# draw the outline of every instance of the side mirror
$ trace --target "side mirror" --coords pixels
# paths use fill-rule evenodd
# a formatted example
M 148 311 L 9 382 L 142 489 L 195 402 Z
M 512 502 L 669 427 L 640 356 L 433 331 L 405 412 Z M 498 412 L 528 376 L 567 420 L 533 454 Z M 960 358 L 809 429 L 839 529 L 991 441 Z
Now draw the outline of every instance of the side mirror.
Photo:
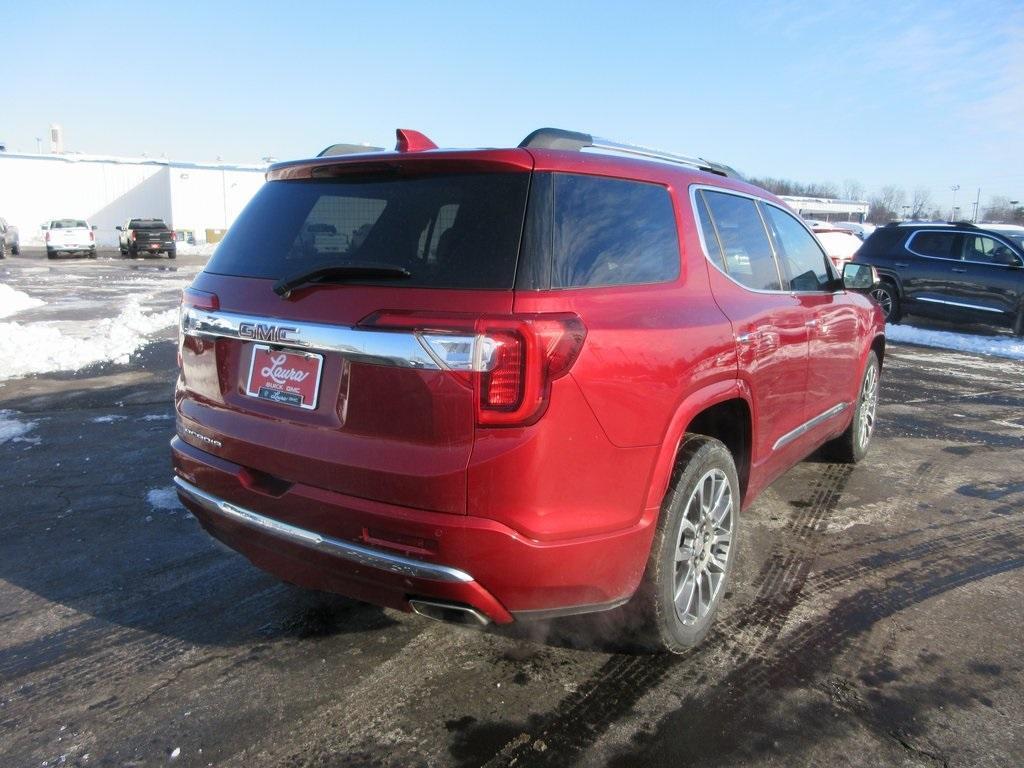
M 98 230 L 98 225 L 92 225 L 90 229 L 94 231 Z
M 114 228 L 118 231 L 123 231 L 123 230 L 122 226 L 119 225 Z
M 857 263 L 849 262 L 844 265 L 842 277 L 845 288 L 849 290 L 858 291 L 867 291 L 880 281 L 876 270 L 873 266 Z
M 48 229 L 48 225 L 44 223 L 40 225 L 40 229 L 42 230 L 46 230 Z

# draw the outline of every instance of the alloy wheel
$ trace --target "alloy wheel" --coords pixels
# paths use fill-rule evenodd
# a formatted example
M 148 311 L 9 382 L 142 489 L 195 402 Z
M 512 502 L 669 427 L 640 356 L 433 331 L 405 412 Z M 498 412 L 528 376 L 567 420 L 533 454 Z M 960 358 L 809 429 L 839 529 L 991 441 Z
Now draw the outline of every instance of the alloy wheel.
M 871 437 L 876 421 L 876 413 L 879 390 L 879 378 L 877 365 L 869 365 L 866 372 L 860 395 L 859 410 L 859 417 L 860 421 L 858 439 L 860 448 L 865 449 Z
M 893 297 L 889 289 L 879 286 L 870 291 L 870 295 L 875 299 L 882 309 L 884 317 L 887 321 L 892 311 L 893 303 Z
M 705 474 L 696 485 L 685 507 L 675 554 L 675 579 L 674 600 L 677 616 L 683 624 L 692 625 L 704 618 L 713 607 L 725 578 L 732 538 L 734 521 L 734 502 L 731 485 L 725 472 L 720 469 L 712 469 Z

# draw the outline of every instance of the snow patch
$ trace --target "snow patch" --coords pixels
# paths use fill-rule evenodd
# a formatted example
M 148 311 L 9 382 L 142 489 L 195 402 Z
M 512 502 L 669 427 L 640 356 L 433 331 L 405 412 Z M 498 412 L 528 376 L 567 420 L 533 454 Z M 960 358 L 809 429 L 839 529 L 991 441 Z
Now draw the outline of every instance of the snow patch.
M 171 420 L 175 417 L 170 414 L 149 414 L 144 416 L 143 416 L 141 420 L 146 422 Z
M 217 247 L 218 243 L 211 243 L 191 244 L 179 241 L 176 245 L 176 252 L 180 255 L 212 255 Z
M 147 501 L 151 508 L 155 510 L 176 510 L 182 508 L 174 486 L 168 486 L 163 488 L 152 489 L 147 492 Z
M 173 309 L 146 314 L 142 311 L 138 299 L 134 297 L 129 300 L 116 318 L 105 318 L 82 327 L 82 332 L 89 334 L 85 338 L 66 333 L 52 325 L 42 323 L 22 324 L 15 322 L 0 323 L 0 359 L 5 363 L 0 372 L 0 379 L 14 378 L 30 374 L 60 371 L 73 371 L 101 362 L 127 363 L 131 355 L 148 343 L 147 336 L 174 325 L 177 321 L 178 309 Z
M 8 410 L 0 410 L 0 445 L 10 441 L 23 441 L 38 444 L 36 438 L 24 438 L 23 436 L 33 429 L 37 424 L 37 422 L 24 421 L 18 420 L 16 411 Z
M 6 284 L 0 282 L 0 318 L 6 317 L 25 310 L 41 306 L 45 304 L 45 302 L 37 298 L 32 297 L 21 291 L 17 290 Z
M 912 326 L 888 324 L 886 328 L 886 340 L 954 350 L 978 354 L 1024 360 L 1024 339 L 1002 336 L 987 336 L 917 328 Z
M 120 415 L 107 415 L 103 416 L 95 417 L 90 420 L 93 423 L 112 423 L 123 420 L 127 417 Z

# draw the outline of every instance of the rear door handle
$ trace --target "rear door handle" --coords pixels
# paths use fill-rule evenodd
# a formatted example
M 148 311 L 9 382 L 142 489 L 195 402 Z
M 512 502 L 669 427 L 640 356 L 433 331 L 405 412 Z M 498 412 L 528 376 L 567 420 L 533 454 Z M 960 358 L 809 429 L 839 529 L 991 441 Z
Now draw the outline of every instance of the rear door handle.
M 807 321 L 803 324 L 807 327 L 814 328 L 818 326 L 818 320 L 816 319 L 811 319 Z
M 754 342 L 762 335 L 762 331 L 753 331 L 737 335 L 736 340 L 739 344 L 749 344 Z
M 967 272 L 966 268 L 958 268 L 954 267 L 953 269 L 952 267 L 952 272 L 957 273 L 965 273 Z
M 908 263 L 902 262 L 894 262 L 894 266 L 897 268 L 904 268 L 908 267 Z

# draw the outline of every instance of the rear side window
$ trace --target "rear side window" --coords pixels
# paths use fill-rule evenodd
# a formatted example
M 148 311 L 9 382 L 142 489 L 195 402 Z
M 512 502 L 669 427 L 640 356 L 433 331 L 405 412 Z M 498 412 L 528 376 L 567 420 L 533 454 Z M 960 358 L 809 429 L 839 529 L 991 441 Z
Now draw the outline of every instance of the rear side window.
M 824 252 L 807 229 L 788 213 L 772 205 L 765 204 L 761 207 L 765 213 L 777 247 L 778 258 L 788 283 L 789 290 L 798 291 L 822 291 L 828 289 L 831 276 Z
M 704 198 L 706 209 L 698 205 L 698 217 L 710 215 L 711 222 L 701 222 L 702 228 L 712 227 L 717 234 L 723 260 L 715 263 L 740 284 L 755 290 L 777 291 L 782 289 L 768 236 L 754 200 L 736 195 L 706 190 L 696 193 Z
M 52 229 L 77 228 L 87 228 L 87 223 L 83 220 L 61 219 L 61 220 L 52 220 L 50 227 Z
M 674 280 L 679 275 L 679 249 L 675 216 L 668 190 L 661 185 L 616 179 L 570 174 L 553 174 L 553 258 L 551 272 L 551 288 L 568 288 L 656 283 Z
M 276 279 L 315 265 L 349 264 L 399 266 L 411 272 L 409 279 L 386 281 L 389 286 L 446 288 L 511 289 L 513 285 L 530 179 L 529 174 L 504 172 L 371 177 L 346 175 L 327 180 L 271 181 L 264 185 L 232 226 L 206 268 L 210 273 Z M 357 282 L 373 283 L 372 278 Z
M 131 220 L 129 224 L 129 229 L 138 229 L 142 230 L 149 229 L 167 229 L 167 225 L 162 220 L 154 219 L 142 219 L 140 220 Z
M 920 255 L 940 258 L 960 260 L 960 255 L 953 250 L 958 235 L 954 232 L 920 231 L 913 234 L 907 245 L 908 249 Z

